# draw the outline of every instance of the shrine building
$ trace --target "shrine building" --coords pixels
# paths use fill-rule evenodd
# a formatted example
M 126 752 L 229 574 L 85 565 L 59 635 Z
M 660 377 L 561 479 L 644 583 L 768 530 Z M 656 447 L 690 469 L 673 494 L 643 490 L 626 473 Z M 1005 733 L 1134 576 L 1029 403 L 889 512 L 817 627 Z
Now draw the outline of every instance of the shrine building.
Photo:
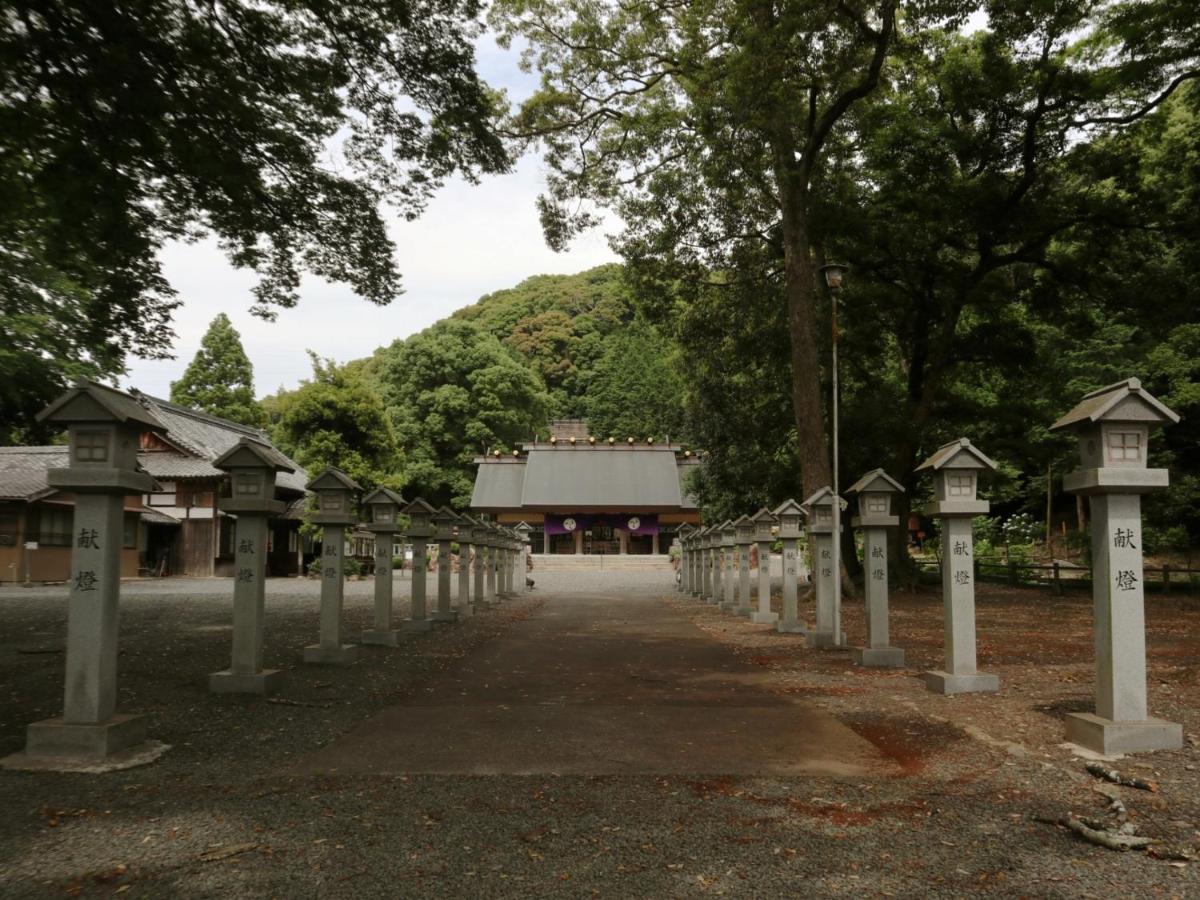
M 699 464 L 694 454 L 675 443 L 589 435 L 584 420 L 567 419 L 551 422 L 549 440 L 537 439 L 505 454 L 499 451 L 475 459 L 478 468 L 471 505 L 472 512 L 485 514 L 502 524 L 528 523 L 534 553 L 575 554 L 666 554 L 681 524 L 700 524 L 699 508 L 685 486 L 685 475 Z

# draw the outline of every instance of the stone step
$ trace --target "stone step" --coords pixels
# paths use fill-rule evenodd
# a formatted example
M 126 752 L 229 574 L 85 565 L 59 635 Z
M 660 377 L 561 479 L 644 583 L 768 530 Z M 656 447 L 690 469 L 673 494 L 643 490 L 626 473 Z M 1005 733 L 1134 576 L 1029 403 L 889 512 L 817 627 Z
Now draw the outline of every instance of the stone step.
M 533 554 L 534 571 L 558 571 L 604 569 L 636 570 L 643 571 L 669 570 L 671 566 L 670 558 L 665 555 L 611 555 Z

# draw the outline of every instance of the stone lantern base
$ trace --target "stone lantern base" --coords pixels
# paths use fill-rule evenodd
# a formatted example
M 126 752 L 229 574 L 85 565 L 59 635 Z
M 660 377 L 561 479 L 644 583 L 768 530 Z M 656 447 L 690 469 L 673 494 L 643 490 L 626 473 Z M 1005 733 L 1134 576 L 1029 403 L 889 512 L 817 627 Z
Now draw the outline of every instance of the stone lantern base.
M 394 647 L 399 645 L 399 631 L 395 629 L 386 629 L 382 630 L 372 629 L 363 630 L 363 632 L 359 642 L 365 645 L 376 645 Z
M 902 668 L 905 664 L 905 652 L 903 648 L 891 647 L 878 648 L 861 647 L 852 649 L 852 662 L 865 667 Z
M 358 648 L 354 645 L 346 644 L 339 646 L 327 647 L 319 645 L 311 645 L 304 648 L 303 653 L 303 659 L 306 664 L 329 665 L 340 665 L 347 666 L 352 664 L 356 661 Z
M 1106 756 L 1125 753 L 1181 749 L 1183 745 L 1182 725 L 1154 718 L 1137 721 L 1115 721 L 1090 713 L 1074 713 L 1066 715 L 1066 732 L 1068 741 Z
M 433 622 L 442 623 L 454 623 L 458 621 L 459 617 L 458 611 L 453 609 L 444 612 L 435 610 L 430 617 Z
M 429 619 L 410 619 L 402 622 L 402 630 L 407 633 L 425 633 L 432 631 L 432 621 Z
M 753 611 L 750 616 L 752 622 L 756 624 L 764 624 L 771 625 L 776 624 L 779 620 L 778 614 L 773 611 L 767 612 Z
M 942 670 L 934 670 L 923 673 L 922 678 L 928 691 L 945 695 L 976 692 L 995 692 L 999 690 L 999 679 L 997 675 L 985 673 L 959 674 L 950 673 Z
M 786 622 L 781 619 L 776 625 L 776 629 L 778 633 L 807 635 L 808 631 L 807 625 L 805 621 L 801 619 L 791 623 Z
M 145 742 L 147 730 L 145 716 L 117 713 L 105 722 L 91 724 L 69 723 L 58 717 L 35 722 L 27 726 L 26 756 L 34 758 L 47 757 L 76 757 L 102 759 Z
M 209 688 L 212 693 L 244 693 L 266 695 L 275 692 L 283 682 L 283 674 L 281 670 L 262 670 L 256 673 L 235 673 L 231 669 L 209 674 Z
M 843 631 L 836 641 L 833 632 L 808 632 L 807 637 L 810 646 L 820 649 L 846 649 L 846 639 Z

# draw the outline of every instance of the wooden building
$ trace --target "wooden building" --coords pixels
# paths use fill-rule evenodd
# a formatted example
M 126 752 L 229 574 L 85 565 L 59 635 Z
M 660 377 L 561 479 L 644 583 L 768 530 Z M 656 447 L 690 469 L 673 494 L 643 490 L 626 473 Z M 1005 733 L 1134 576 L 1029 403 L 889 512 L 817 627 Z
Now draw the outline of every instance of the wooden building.
M 529 523 L 534 552 L 562 554 L 642 554 L 667 553 L 679 527 L 685 523 L 700 524 L 699 510 L 685 483 L 686 476 L 699 462 L 678 444 L 590 437 L 582 420 L 563 420 L 552 424 L 550 440 L 535 440 L 510 453 L 495 453 L 475 459 L 478 469 L 471 505 L 473 512 L 486 513 L 502 524 Z
M 166 425 L 166 433 L 144 432 L 140 438 L 138 465 L 157 480 L 158 491 L 127 500 L 122 575 L 231 575 L 237 517 L 219 512 L 216 500 L 229 494 L 229 475 L 213 467 L 212 462 L 244 436 L 270 444 L 264 432 L 134 391 L 128 393 Z M 69 569 L 74 498 L 47 486 L 47 470 L 67 466 L 67 446 L 0 448 L 0 577 L 6 581 L 65 581 Z M 306 543 L 299 531 L 304 512 L 306 474 L 297 464 L 295 473 L 279 473 L 275 496 L 289 503 L 286 513 L 271 522 L 269 532 L 268 575 L 294 575 L 302 572 Z

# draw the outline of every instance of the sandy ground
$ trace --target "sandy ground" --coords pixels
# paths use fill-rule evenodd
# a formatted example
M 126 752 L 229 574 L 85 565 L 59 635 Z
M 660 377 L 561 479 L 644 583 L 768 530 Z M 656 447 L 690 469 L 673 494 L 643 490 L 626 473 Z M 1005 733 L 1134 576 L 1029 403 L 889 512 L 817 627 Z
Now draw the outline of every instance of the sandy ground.
M 910 668 L 895 671 L 857 670 L 842 651 L 820 651 L 674 593 L 667 576 L 612 572 L 585 575 L 545 572 L 532 595 L 394 648 L 363 648 L 361 662 L 346 669 L 304 667 L 298 653 L 317 633 L 317 585 L 300 579 L 269 582 L 266 661 L 287 671 L 280 703 L 208 694 L 204 677 L 228 664 L 229 581 L 180 579 L 126 584 L 123 603 L 120 707 L 148 715 L 151 734 L 172 749 L 151 766 L 98 776 L 0 772 L 0 896 L 294 897 L 405 896 L 725 896 L 838 895 L 916 897 L 981 895 L 1038 897 L 1193 896 L 1200 894 L 1196 863 L 1101 849 L 1030 816 L 1105 815 L 1107 787 L 1085 773 L 1082 760 L 1062 745 L 1064 713 L 1091 708 L 1090 610 L 1086 597 L 979 589 L 980 666 L 1002 678 L 999 695 L 944 698 L 926 693 L 916 675 L 940 662 L 941 603 L 930 593 L 893 597 L 893 643 L 908 650 Z M 611 593 L 673 622 L 681 639 L 704 635 L 713 659 L 725 659 L 761 693 L 825 714 L 870 745 L 879 770 L 849 775 L 781 775 L 754 765 L 757 734 L 747 740 L 741 774 L 687 770 L 634 774 L 421 772 L 416 752 L 371 771 L 307 765 L 375 717 L 454 701 L 447 688 L 471 681 L 472 701 L 484 712 L 518 704 L 502 690 L 480 692 L 476 667 L 531 638 L 576 595 Z M 1195 850 L 1199 842 L 1200 612 L 1182 597 L 1147 602 L 1151 711 L 1185 725 L 1186 749 L 1117 761 L 1114 767 L 1157 782 L 1157 792 L 1118 789 L 1141 832 L 1161 840 L 1159 854 Z M 25 724 L 60 711 L 64 595 L 52 588 L 0 588 L 0 754 L 20 749 Z M 689 684 L 664 665 L 663 684 L 621 683 L 618 655 L 589 660 L 605 693 L 637 697 L 648 712 L 664 707 L 669 685 L 688 700 Z M 347 584 L 346 636 L 370 624 L 370 582 Z M 862 638 L 861 607 L 850 600 L 844 622 L 851 644 Z M 629 617 L 595 616 L 598 629 L 618 641 Z M 522 684 L 554 679 L 530 657 Z M 604 758 L 602 735 L 591 751 Z

